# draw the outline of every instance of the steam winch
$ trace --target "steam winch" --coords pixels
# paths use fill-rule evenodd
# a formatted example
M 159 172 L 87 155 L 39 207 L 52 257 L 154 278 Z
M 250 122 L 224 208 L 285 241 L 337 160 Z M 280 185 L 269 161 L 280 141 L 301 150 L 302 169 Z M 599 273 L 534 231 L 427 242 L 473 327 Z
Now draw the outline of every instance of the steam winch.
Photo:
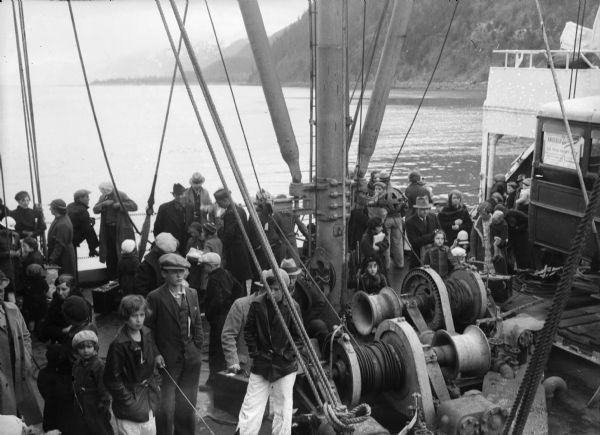
M 357 404 L 363 394 L 370 394 L 384 393 L 391 405 L 400 413 L 405 413 L 411 405 L 412 396 L 415 392 L 420 395 L 426 422 L 433 424 L 435 417 L 433 398 L 434 394 L 440 400 L 451 400 L 445 381 L 454 379 L 460 374 L 466 377 L 481 376 L 487 372 L 491 364 L 491 351 L 484 333 L 475 325 L 468 326 L 462 334 L 451 333 L 444 330 L 439 330 L 433 334 L 431 344 L 423 344 L 412 326 L 402 318 L 384 320 L 377 329 L 374 342 L 366 344 L 351 343 L 350 337 L 346 336 L 332 343 L 332 376 L 343 402 L 350 406 Z
M 461 328 L 474 322 L 478 319 L 484 317 L 487 309 L 488 301 L 485 285 L 478 274 L 470 270 L 464 269 L 453 271 L 445 281 L 432 269 L 428 267 L 421 267 L 410 271 L 403 280 L 401 293 L 390 287 L 383 288 L 377 295 L 370 295 L 364 292 L 357 292 L 354 297 L 352 312 L 353 322 L 358 332 L 363 335 L 369 335 L 383 320 L 404 316 L 408 316 L 419 332 L 430 330 L 434 331 L 443 327 L 451 333 L 455 331 L 455 322 Z

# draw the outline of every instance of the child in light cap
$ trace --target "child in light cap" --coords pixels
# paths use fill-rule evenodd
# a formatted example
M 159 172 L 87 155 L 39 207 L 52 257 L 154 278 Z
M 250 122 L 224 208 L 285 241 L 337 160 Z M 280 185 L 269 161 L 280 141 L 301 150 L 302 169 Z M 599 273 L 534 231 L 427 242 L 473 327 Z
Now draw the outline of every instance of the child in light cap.
M 103 382 L 104 364 L 98 356 L 99 345 L 96 333 L 91 330 L 83 330 L 74 335 L 72 342 L 73 348 L 77 351 L 78 357 L 73 366 L 72 373 L 75 402 L 74 408 L 75 412 L 76 427 L 80 428 L 79 433 L 99 435 L 113 435 L 113 431 L 110 422 L 110 395 Z
M 131 239 L 125 239 L 121 245 L 121 257 L 118 263 L 118 279 L 121 291 L 123 295 L 128 295 L 135 292 L 135 275 L 139 267 L 140 263 L 137 253 L 135 241 Z

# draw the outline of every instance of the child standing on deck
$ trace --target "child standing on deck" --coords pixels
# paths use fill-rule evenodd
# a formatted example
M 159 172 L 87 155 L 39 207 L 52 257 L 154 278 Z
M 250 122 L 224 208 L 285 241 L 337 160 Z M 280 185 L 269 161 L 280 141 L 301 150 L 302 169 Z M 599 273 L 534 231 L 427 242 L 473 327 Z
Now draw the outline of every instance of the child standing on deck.
M 78 357 L 73 366 L 72 374 L 75 403 L 75 416 L 81 433 L 93 435 L 114 435 L 110 422 L 110 395 L 104 386 L 103 379 L 104 365 L 98 356 L 99 345 L 96 333 L 90 330 L 84 330 L 79 332 L 73 337 L 72 346 L 77 351 Z
M 160 378 L 156 370 L 155 359 L 159 354 L 150 330 L 143 325 L 148 311 L 147 301 L 141 295 L 128 295 L 123 298 L 119 307 L 119 314 L 126 321 L 109 347 L 103 379 L 106 387 L 110 391 L 113 400 L 112 409 L 115 416 L 118 435 L 156 435 L 156 428 L 154 414 L 158 408 L 160 397 Z
M 458 263 L 452 254 L 450 248 L 444 244 L 445 240 L 445 233 L 441 230 L 434 230 L 434 244 L 423 254 L 422 265 L 429 265 L 443 278 L 447 276 L 450 272 L 459 267 Z
M 379 271 L 379 265 L 377 259 L 373 257 L 367 257 L 363 263 L 358 281 L 358 289 L 369 294 L 377 294 L 382 288 L 387 286 L 387 280 L 384 274 Z
M 121 257 L 118 263 L 118 279 L 121 291 L 123 295 L 127 295 L 135 293 L 135 276 L 140 264 L 136 248 L 135 241 L 131 239 L 125 239 L 121 245 Z

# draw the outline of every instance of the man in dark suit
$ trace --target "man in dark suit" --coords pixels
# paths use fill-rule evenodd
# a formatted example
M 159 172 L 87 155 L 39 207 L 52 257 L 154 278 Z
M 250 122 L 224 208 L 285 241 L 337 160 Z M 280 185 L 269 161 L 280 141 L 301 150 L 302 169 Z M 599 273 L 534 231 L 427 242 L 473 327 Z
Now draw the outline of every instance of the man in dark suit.
M 168 435 L 176 434 L 187 435 L 195 435 L 195 411 L 177 391 L 176 383 L 191 403 L 196 404 L 200 373 L 203 333 L 201 315 L 196 291 L 184 285 L 184 278 L 190 265 L 184 258 L 177 254 L 171 253 L 160 257 L 159 262 L 165 282 L 162 286 L 150 292 L 147 298 L 151 315 L 147 318 L 146 325 L 152 329 L 153 336 L 159 351 L 158 366 L 164 369 L 160 407 L 156 417 L 157 433 Z
M 172 193 L 174 200 L 161 204 L 158 210 L 154 226 L 154 234 L 157 235 L 161 233 L 170 233 L 178 240 L 179 244 L 177 251 L 183 256 L 187 255 L 185 251 L 188 236 L 187 231 L 187 225 L 185 213 L 184 198 L 185 189 L 181 184 L 177 183 L 173 185 Z
M 186 225 L 188 226 L 193 222 L 198 222 L 202 224 L 208 221 L 208 214 L 212 209 L 213 207 L 209 192 L 202 187 L 206 179 L 200 172 L 194 172 L 189 181 L 190 183 L 190 187 L 184 191 L 183 200 L 185 207 L 185 217 Z
M 434 231 L 441 228 L 438 219 L 434 214 L 430 214 L 431 205 L 427 196 L 421 196 L 416 198 L 415 205 L 412 207 L 416 210 L 416 214 L 408 218 L 405 222 L 407 238 L 411 245 L 412 249 L 410 257 L 410 268 L 420 267 L 422 255 L 426 248 L 430 246 L 433 242 L 434 236 Z
M 90 196 L 89 198 L 90 191 L 85 189 L 79 189 L 74 194 L 74 201 L 67 206 L 67 213 L 73 225 L 73 244 L 77 249 L 84 240 L 87 242 L 90 257 L 94 257 L 99 255 L 97 249 L 99 245 L 98 237 L 94 229 L 95 219 L 90 217 L 88 210 L 89 206 Z
M 243 236 L 243 231 L 238 224 L 235 214 L 236 208 L 241 219 L 243 227 L 247 227 L 247 215 L 243 208 L 233 203 L 230 196 L 230 192 L 223 188 L 216 191 L 214 194 L 215 199 L 218 205 L 225 210 L 223 217 L 223 229 L 221 239 L 223 243 L 223 252 L 224 268 L 230 271 L 237 281 L 241 283 L 248 295 L 249 286 L 252 275 L 252 269 L 250 261 L 250 255 Z

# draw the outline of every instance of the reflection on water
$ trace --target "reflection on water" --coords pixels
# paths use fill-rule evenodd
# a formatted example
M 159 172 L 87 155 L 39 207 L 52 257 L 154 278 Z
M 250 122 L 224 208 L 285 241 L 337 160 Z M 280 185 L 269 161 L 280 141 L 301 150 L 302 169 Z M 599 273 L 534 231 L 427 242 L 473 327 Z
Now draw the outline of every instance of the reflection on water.
M 418 168 L 436 193 L 443 194 L 456 187 L 464 191 L 468 202 L 475 203 L 480 168 L 481 114 L 484 91 L 430 91 L 408 138 L 392 175 L 393 183 L 405 186 L 409 170 Z M 86 188 L 92 190 L 92 203 L 97 199 L 97 184 L 108 178 L 84 87 L 44 87 L 33 89 L 43 198 L 46 205 L 54 198 L 64 198 L 68 203 L 75 189 Z M 143 209 L 150 191 L 168 95 L 169 86 L 93 86 L 92 91 L 109 160 L 119 188 L 127 192 Z M 254 193 L 259 184 L 274 193 L 287 193 L 290 179 L 288 170 L 280 156 L 261 88 L 254 86 L 236 86 L 235 92 L 258 177 L 256 181 L 228 90 L 224 85 L 211 85 L 213 96 L 249 189 Z M 190 174 L 195 171 L 205 173 L 207 190 L 214 191 L 221 185 L 184 89 L 178 87 L 175 91 L 159 174 L 156 193 L 157 204 L 169 200 L 173 184 L 177 182 L 187 185 Z M 0 127 L 8 204 L 12 208 L 16 206 L 12 198 L 17 190 L 30 190 L 19 87 L 5 87 L 0 105 Z M 412 89 L 392 91 L 370 168 L 389 170 L 414 115 L 422 91 Z M 309 139 L 308 120 L 308 88 L 285 88 L 285 94 L 299 148 L 304 180 L 308 182 Z M 203 104 L 199 89 L 195 90 L 205 124 L 233 191 L 236 189 L 217 136 Z M 519 144 L 499 148 L 497 154 L 497 168 L 504 170 L 523 147 Z M 350 152 L 350 167 L 355 166 L 359 126 Z

